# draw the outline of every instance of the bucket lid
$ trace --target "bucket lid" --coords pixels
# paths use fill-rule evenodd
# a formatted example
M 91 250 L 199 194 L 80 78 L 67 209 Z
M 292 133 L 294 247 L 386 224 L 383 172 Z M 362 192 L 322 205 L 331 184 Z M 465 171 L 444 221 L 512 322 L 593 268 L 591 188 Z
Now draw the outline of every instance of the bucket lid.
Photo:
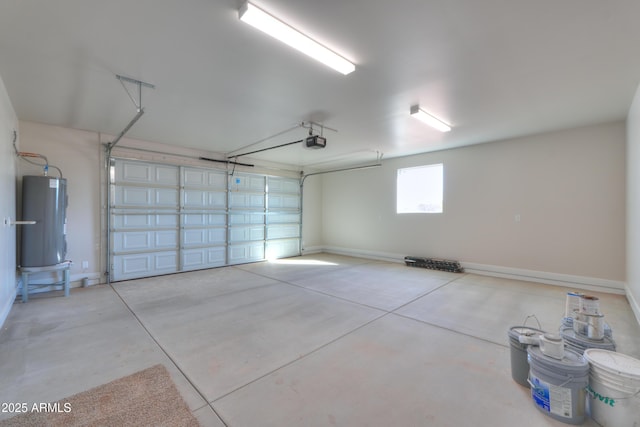
M 584 356 L 592 365 L 605 371 L 612 372 L 617 374 L 640 379 L 640 360 L 624 354 L 602 349 L 588 349 L 584 351 Z
M 544 331 L 537 329 L 525 326 L 514 326 L 510 328 L 508 333 L 509 337 L 518 340 L 520 336 L 524 335 L 525 336 L 531 336 L 540 335 L 544 334 Z
M 565 348 L 564 356 L 563 359 L 556 359 L 543 354 L 539 347 L 535 346 L 530 346 L 527 351 L 532 361 L 547 367 L 550 368 L 560 368 L 563 372 L 582 373 L 588 370 L 589 365 L 583 356 L 576 352 Z

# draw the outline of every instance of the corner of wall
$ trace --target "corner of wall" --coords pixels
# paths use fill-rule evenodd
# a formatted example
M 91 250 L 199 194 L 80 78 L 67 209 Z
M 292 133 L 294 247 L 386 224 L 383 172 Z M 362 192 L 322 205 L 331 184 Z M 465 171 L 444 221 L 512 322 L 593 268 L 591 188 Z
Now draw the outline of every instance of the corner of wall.
M 4 323 L 10 311 L 16 296 L 16 226 L 9 224 L 16 219 L 16 179 L 17 173 L 16 158 L 14 150 L 14 140 L 18 135 L 18 121 L 3 82 L 0 77 L 0 168 L 3 172 L 0 178 L 0 193 L 4 202 L 0 205 L 0 327 Z
M 636 262 L 640 253 L 640 206 L 640 157 L 640 84 L 634 95 L 633 101 L 628 113 L 627 120 L 626 165 L 627 172 L 626 181 L 626 234 L 627 238 L 626 245 L 626 284 L 625 289 L 627 298 L 640 325 L 640 265 Z
M 628 301 L 631 307 L 637 321 L 639 325 L 640 323 L 640 301 L 635 298 L 634 295 L 628 285 L 625 286 L 626 296 Z

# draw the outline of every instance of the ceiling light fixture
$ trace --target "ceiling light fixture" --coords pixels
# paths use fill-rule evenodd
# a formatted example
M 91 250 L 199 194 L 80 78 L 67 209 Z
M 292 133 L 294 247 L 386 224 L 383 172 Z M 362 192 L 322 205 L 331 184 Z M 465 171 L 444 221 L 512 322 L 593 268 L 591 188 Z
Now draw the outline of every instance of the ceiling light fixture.
M 419 105 L 413 105 L 410 109 L 411 116 L 442 132 L 447 132 L 451 130 L 450 126 L 439 119 L 427 113 L 423 110 L 419 108 Z
M 239 17 L 243 22 L 247 23 L 284 43 L 338 71 L 345 75 L 349 74 L 355 70 L 355 65 L 344 58 L 335 53 L 283 22 L 246 1 L 239 9 Z

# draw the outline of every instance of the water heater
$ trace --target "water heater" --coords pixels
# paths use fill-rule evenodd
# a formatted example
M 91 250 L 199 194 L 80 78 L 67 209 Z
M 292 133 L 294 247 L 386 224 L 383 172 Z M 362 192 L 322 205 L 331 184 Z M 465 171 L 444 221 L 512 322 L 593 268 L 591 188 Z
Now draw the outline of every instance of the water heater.
M 24 176 L 22 186 L 22 219 L 29 221 L 36 221 L 34 225 L 25 225 L 22 230 L 20 265 L 24 267 L 36 267 L 56 265 L 65 261 L 67 248 L 66 239 L 66 212 L 67 202 L 66 179 L 43 176 Z

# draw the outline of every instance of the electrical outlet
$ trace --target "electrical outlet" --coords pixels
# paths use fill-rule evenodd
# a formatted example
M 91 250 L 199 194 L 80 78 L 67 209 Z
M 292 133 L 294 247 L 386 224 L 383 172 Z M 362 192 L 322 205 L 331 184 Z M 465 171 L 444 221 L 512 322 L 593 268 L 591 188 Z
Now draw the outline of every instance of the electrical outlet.
M 88 269 L 89 265 L 89 262 L 85 260 L 86 261 L 82 261 L 82 268 L 84 269 Z

